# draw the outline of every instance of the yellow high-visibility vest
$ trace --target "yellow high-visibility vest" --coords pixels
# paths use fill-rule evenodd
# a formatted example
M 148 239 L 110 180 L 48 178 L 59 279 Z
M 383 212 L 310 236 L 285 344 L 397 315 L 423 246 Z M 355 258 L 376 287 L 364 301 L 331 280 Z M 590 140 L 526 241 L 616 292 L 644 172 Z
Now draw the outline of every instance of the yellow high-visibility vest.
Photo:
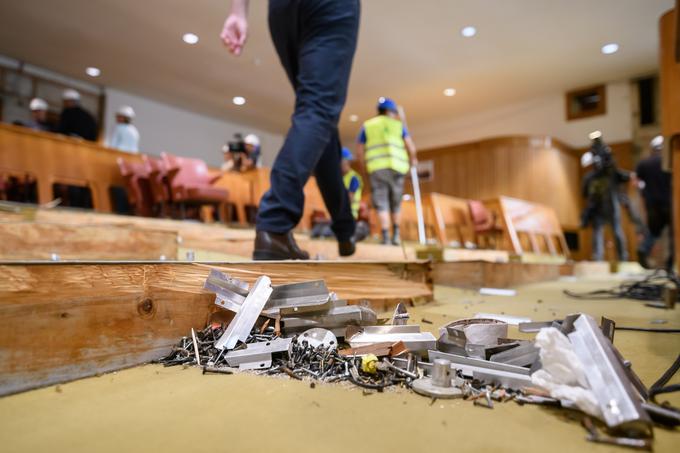
M 359 182 L 359 188 L 355 191 L 353 196 L 351 200 L 351 205 L 352 213 L 355 219 L 358 217 L 359 209 L 362 195 L 363 182 L 361 176 L 357 172 L 351 169 L 343 176 L 343 181 L 346 188 L 349 190 L 350 184 L 353 177 L 356 176 Z
M 366 138 L 365 149 L 365 155 L 366 167 L 369 174 L 382 169 L 391 169 L 401 174 L 405 174 L 409 171 L 410 163 L 409 158 L 402 135 L 404 130 L 402 122 L 398 120 L 385 115 L 379 115 L 363 123 Z

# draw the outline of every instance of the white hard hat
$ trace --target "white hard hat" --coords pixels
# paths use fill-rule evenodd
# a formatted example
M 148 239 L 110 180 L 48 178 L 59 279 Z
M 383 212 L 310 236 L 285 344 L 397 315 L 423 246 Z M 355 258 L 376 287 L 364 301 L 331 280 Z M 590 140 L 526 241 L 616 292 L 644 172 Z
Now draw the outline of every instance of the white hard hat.
M 588 134 L 588 136 L 590 140 L 594 140 L 602 137 L 602 133 L 600 130 L 596 130 L 592 132 Z
M 589 166 L 593 164 L 594 158 L 593 153 L 589 151 L 588 151 L 582 155 L 581 160 L 581 166 L 584 168 Z
M 67 89 L 63 91 L 62 95 L 62 99 L 65 100 L 75 101 L 79 101 L 81 97 L 78 91 L 77 91 L 73 89 Z
M 658 135 L 650 141 L 650 145 L 653 149 L 662 148 L 664 143 L 664 138 L 662 135 Z
M 29 108 L 32 111 L 44 111 L 48 110 L 48 105 L 46 101 L 40 98 L 35 98 L 30 101 Z
M 244 143 L 247 144 L 257 147 L 258 146 L 260 146 L 260 141 L 258 136 L 254 134 L 248 134 L 244 139 Z
M 119 115 L 127 118 L 132 119 L 135 117 L 135 112 L 133 108 L 129 106 L 121 106 L 117 111 L 117 115 Z

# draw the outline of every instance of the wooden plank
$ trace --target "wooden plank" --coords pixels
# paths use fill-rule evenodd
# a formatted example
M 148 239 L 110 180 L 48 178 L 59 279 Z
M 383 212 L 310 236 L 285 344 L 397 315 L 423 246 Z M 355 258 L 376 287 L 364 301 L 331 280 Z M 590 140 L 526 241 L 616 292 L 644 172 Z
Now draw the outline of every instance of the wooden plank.
M 228 263 L 218 266 L 184 263 L 63 263 L 25 264 L 0 262 L 0 272 L 4 277 L 0 282 L 0 396 L 140 364 L 162 356 L 167 353 L 172 345 L 192 328 L 202 328 L 215 310 L 214 295 L 201 289 L 211 267 L 216 267 L 252 283 L 261 274 L 269 275 L 275 285 L 323 278 L 338 296 L 356 303 L 369 303 L 380 311 L 399 302 L 421 303 L 432 299 L 432 287 L 429 263 L 422 262 L 401 263 L 331 262 L 264 262 Z
M 433 280 L 435 284 L 465 288 L 479 288 L 483 287 L 506 288 L 524 284 L 555 280 L 560 277 L 561 264 L 542 264 L 517 262 L 497 263 L 482 261 L 462 261 L 460 262 L 443 262 L 433 264 Z
M 0 260 L 49 260 L 54 253 L 61 259 L 137 260 L 177 259 L 177 234 L 171 231 L 140 229 L 123 225 L 71 225 L 29 222 L 14 222 L 10 223 L 0 223 Z

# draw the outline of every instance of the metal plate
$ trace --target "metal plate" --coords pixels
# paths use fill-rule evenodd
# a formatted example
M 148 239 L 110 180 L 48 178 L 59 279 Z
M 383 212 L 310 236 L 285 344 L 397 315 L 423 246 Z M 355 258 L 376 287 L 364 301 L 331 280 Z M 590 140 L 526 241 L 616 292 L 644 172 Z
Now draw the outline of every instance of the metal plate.
M 298 342 L 305 341 L 312 347 L 315 348 L 321 346 L 332 349 L 337 349 L 338 342 L 336 336 L 329 330 L 321 328 L 312 328 L 302 333 L 298 338 Z

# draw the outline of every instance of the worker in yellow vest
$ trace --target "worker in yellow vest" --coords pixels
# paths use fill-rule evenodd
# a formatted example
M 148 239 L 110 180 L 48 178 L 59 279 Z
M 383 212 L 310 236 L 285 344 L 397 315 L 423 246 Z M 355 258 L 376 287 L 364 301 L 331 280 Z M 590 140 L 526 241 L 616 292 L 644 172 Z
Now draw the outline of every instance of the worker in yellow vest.
M 342 151 L 341 169 L 344 184 L 349 194 L 351 209 L 354 218 L 357 220 L 362 196 L 363 182 L 361 176 L 356 171 L 351 168 L 351 162 L 353 158 L 351 151 L 347 148 L 343 146 Z
M 380 97 L 377 105 L 378 115 L 366 121 L 363 125 L 358 138 L 357 154 L 360 162 L 364 167 L 369 176 L 373 206 L 377 211 L 381 226 L 382 244 L 400 245 L 399 227 L 400 223 L 400 208 L 405 177 L 412 165 L 417 165 L 416 148 L 405 126 L 399 118 L 397 104 L 389 98 Z M 392 236 L 390 241 L 389 235 L 390 219 L 392 223 Z

